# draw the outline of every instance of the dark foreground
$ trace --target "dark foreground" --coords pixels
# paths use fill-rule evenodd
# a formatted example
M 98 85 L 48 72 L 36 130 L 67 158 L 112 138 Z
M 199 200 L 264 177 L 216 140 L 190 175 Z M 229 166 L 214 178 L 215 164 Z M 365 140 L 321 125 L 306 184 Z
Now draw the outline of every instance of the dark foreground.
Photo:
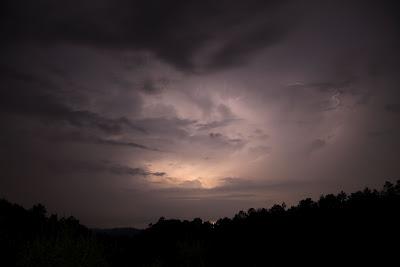
M 275 205 L 269 209 L 250 209 L 246 212 L 241 211 L 231 219 L 227 218 L 220 219 L 213 225 L 200 219 L 191 221 L 167 220 L 162 218 L 156 223 L 141 231 L 130 229 L 104 230 L 91 230 L 82 225 L 74 218 L 59 218 L 55 215 L 47 216 L 45 208 L 39 204 L 28 210 L 4 200 L 0 200 L 0 266 L 282 266 L 288 263 L 325 266 L 336 265 L 350 265 L 359 266 L 367 263 L 379 266 L 398 266 L 400 251 L 400 179 L 395 185 L 387 182 L 381 191 L 366 189 L 349 195 L 342 193 L 323 196 L 316 202 L 310 199 L 301 200 L 296 207 L 287 208 L 283 205 Z

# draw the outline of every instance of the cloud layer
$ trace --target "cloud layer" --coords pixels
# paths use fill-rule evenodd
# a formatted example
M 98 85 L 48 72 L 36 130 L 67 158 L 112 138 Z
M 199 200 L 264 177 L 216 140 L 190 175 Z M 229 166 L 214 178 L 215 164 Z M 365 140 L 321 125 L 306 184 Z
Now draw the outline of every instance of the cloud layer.
M 38 1 L 2 1 L 0 10 L 2 35 L 0 73 L 0 116 L 2 127 L 0 135 L 0 195 L 27 205 L 41 201 L 53 211 L 75 215 L 91 226 L 144 226 L 161 216 L 185 218 L 200 217 L 211 219 L 231 215 L 241 209 L 263 207 L 279 201 L 290 203 L 306 196 L 317 196 L 322 193 L 383 184 L 382 180 L 399 178 L 398 152 L 399 147 L 399 56 L 398 5 L 387 1 L 349 1 L 344 5 L 331 1 L 308 1 L 300 5 L 294 1 L 248 1 L 240 3 L 229 1 L 58 1 L 42 0 Z

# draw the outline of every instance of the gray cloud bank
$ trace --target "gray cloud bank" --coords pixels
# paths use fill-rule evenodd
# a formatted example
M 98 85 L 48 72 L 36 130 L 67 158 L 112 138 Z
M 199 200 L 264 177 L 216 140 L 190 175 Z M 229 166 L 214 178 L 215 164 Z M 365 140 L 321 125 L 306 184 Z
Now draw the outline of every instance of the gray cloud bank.
M 241 209 L 266 206 L 281 201 L 292 203 L 300 198 L 368 186 L 380 186 L 384 180 L 399 178 L 398 152 L 400 147 L 399 103 L 399 5 L 392 1 L 307 1 L 301 4 L 295 1 L 118 1 L 105 0 L 57 1 L 6 1 L 1 2 L 0 118 L 1 122 L 0 141 L 0 196 L 27 205 L 40 201 L 56 212 L 75 215 L 91 226 L 145 226 L 163 216 L 169 217 L 214 219 L 231 215 Z

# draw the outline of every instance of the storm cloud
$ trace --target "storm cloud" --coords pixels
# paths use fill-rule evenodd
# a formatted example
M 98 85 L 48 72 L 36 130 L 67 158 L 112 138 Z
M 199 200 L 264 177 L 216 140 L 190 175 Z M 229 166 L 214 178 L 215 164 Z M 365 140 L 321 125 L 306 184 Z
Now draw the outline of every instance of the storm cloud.
M 0 3 L 1 54 L 0 71 L 0 196 L 27 206 L 42 201 L 51 211 L 76 216 L 89 226 L 104 227 L 130 226 L 143 227 L 162 216 L 181 218 L 201 217 L 206 220 L 232 215 L 240 209 L 263 207 L 284 201 L 289 205 L 301 198 L 377 185 L 399 177 L 398 151 L 400 147 L 399 132 L 400 35 L 398 13 L 400 6 L 392 1 L 307 1 L 300 3 L 292 0 L 210 1 L 157 0 L 137 1 L 120 0 L 39 1 L 5 0 Z
M 274 0 L 262 1 L 258 0 L 233 3 L 229 1 L 184 1 L 180 0 L 168 1 L 113 1 L 107 0 L 95 1 L 91 0 L 62 2 L 58 3 L 48 0 L 36 1 L 38 2 L 12 1 L 6 1 L 2 3 L 3 17 L 2 21 L 3 39 L 9 42 L 20 40 L 27 41 L 60 42 L 69 42 L 113 49 L 137 49 L 148 50 L 154 53 L 159 57 L 183 71 L 190 71 L 221 69 L 243 62 L 247 56 L 264 47 L 274 44 L 284 37 L 291 25 L 286 14 L 285 18 L 279 8 L 287 1 L 278 1 Z M 204 52 L 207 58 L 207 62 L 197 62 L 196 57 Z

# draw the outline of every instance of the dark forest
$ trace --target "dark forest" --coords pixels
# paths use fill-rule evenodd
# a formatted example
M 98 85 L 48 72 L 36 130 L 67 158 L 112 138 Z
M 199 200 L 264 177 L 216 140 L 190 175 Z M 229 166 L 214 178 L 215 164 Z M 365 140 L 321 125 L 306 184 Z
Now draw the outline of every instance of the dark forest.
M 317 202 L 309 198 L 302 200 L 295 206 L 288 208 L 284 203 L 276 204 L 269 208 L 253 209 L 238 212 L 233 218 L 222 218 L 213 224 L 196 217 L 192 221 L 162 218 L 142 231 L 132 228 L 110 229 L 90 229 L 82 225 L 75 217 L 61 218 L 54 214 L 47 216 L 45 207 L 39 204 L 27 209 L 3 199 L 0 202 L 0 246 L 2 266 L 278 266 L 290 263 L 321 264 L 321 265 L 340 264 L 351 261 L 360 264 L 364 262 L 374 262 L 378 265 L 397 260 L 396 254 L 399 248 L 400 180 L 393 184 L 387 181 L 380 191 L 367 188 L 350 194 L 343 193 L 322 195 Z

